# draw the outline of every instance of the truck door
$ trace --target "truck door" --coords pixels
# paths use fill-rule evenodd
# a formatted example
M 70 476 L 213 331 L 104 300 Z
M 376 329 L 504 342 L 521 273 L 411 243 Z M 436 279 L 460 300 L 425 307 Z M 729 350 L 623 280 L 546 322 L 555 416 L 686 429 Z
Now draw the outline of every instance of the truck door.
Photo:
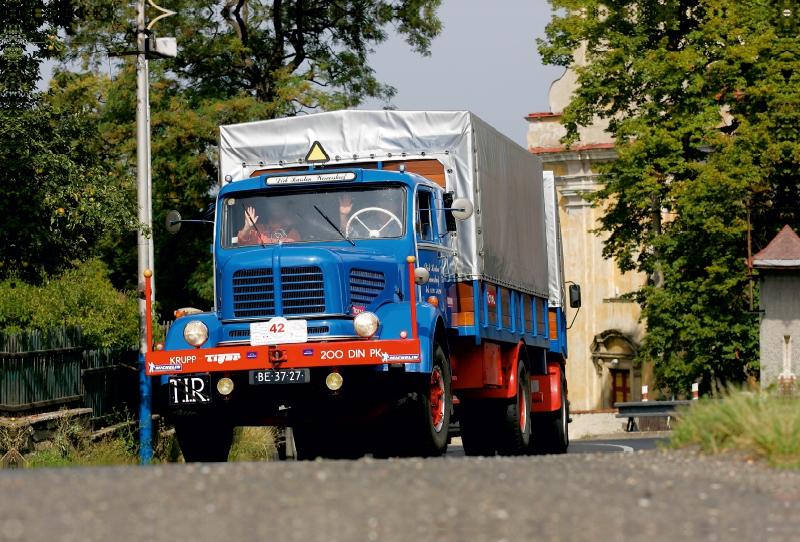
M 434 192 L 430 189 L 419 186 L 415 200 L 415 220 L 414 224 L 418 265 L 428 270 L 430 277 L 428 283 L 419 287 L 419 297 L 422 301 L 426 301 L 431 297 L 436 297 L 441 310 L 445 312 L 443 283 L 442 278 L 442 259 L 444 255 L 442 249 L 444 237 L 439 230 L 436 208 L 441 208 L 441 202 L 437 206 Z

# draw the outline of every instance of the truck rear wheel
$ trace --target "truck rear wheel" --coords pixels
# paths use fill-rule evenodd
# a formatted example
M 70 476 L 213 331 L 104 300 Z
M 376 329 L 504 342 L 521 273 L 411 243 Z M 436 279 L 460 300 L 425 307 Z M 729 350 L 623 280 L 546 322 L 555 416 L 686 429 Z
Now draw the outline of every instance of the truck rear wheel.
M 459 420 L 464 451 L 466 456 L 481 456 L 490 457 L 495 455 L 497 444 L 496 432 L 497 428 L 497 423 L 495 412 L 499 410 L 491 400 L 478 400 L 474 401 L 463 401 L 459 407 Z
M 512 456 L 525 454 L 531 440 L 531 404 L 530 377 L 524 362 L 521 358 L 518 362 L 517 377 L 517 388 L 515 397 L 508 402 L 505 409 L 505 419 L 500 428 L 498 442 L 498 451 L 500 455 Z
M 210 416 L 193 413 L 184 413 L 173 418 L 177 440 L 186 462 L 226 462 L 232 445 L 234 426 L 224 420 Z
M 569 403 L 566 396 L 566 378 L 562 369 L 561 373 L 560 390 L 561 403 L 559 410 L 554 412 L 532 413 L 533 431 L 528 449 L 529 455 L 548 454 L 561 454 L 566 453 L 569 443 L 568 423 L 569 419 Z

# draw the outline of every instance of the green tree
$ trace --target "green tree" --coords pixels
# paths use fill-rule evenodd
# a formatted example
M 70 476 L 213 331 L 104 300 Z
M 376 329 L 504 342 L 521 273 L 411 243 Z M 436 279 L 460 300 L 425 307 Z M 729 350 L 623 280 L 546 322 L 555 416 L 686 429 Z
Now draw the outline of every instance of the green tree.
M 441 0 L 239 0 L 235 2 L 207 0 L 174 0 L 164 5 L 178 14 L 160 21 L 153 27 L 159 36 L 176 36 L 179 45 L 178 58 L 150 62 L 154 212 L 155 263 L 157 295 L 167 313 L 185 304 L 207 308 L 211 303 L 212 268 L 208 248 L 211 238 L 209 227 L 186 227 L 175 237 L 166 233 L 163 226 L 167 211 L 176 207 L 186 218 L 195 218 L 211 203 L 218 181 L 216 149 L 219 125 L 359 106 L 367 97 L 389 101 L 396 90 L 378 81 L 368 61 L 374 47 L 387 39 L 387 29 L 393 26 L 415 51 L 428 56 L 430 43 L 442 28 L 436 12 Z M 53 81 L 57 89 L 73 88 L 79 93 L 99 86 L 100 66 L 106 66 L 105 52 L 134 50 L 135 37 L 129 23 L 133 15 L 129 8 L 107 0 L 91 0 L 81 12 L 69 35 L 67 59 L 92 69 L 91 73 L 71 74 L 65 69 Z M 99 120 L 105 143 L 113 146 L 123 170 L 131 175 L 135 168 L 135 71 L 129 59 L 101 93 Z M 119 235 L 106 243 L 107 257 L 117 287 L 133 284 L 135 264 L 124 278 L 114 263 L 115 256 L 133 253 L 135 238 Z M 93 100 L 91 90 L 80 99 Z M 149 8 L 149 18 L 159 13 Z
M 539 47 L 546 63 L 568 66 L 577 47 L 586 45 L 588 65 L 576 68 L 579 86 L 564 114 L 568 143 L 576 140 L 578 126 L 590 125 L 595 116 L 609 120 L 609 132 L 615 136 L 618 159 L 604 168 L 607 183 L 591 199 L 606 210 L 596 233 L 605 233 L 604 256 L 615 259 L 622 271 L 637 270 L 646 273 L 650 280 L 635 294 L 648 328 L 639 358 L 653 362 L 658 383 L 673 393 L 687 392 L 691 383 L 701 378 L 701 391 L 709 391 L 713 380 L 740 381 L 758 370 L 758 319 L 748 312 L 746 206 L 748 201 L 753 213 L 754 249 L 762 248 L 787 222 L 796 229 L 800 226 L 796 170 L 800 154 L 800 133 L 797 120 L 800 100 L 800 44 L 795 22 L 798 12 L 792 1 L 780 6 L 769 0 L 749 0 L 733 3 L 722 0 L 550 0 L 556 12 Z
M 114 289 L 108 277 L 108 271 L 103 263 L 96 258 L 79 263 L 59 275 L 48 278 L 38 285 L 32 285 L 11 279 L 0 282 L 0 329 L 12 333 L 27 329 L 45 329 L 54 327 L 80 325 L 83 333 L 83 345 L 90 348 L 129 347 L 137 344 L 139 331 L 137 297 L 130 292 L 124 293 Z
M 63 48 L 56 36 L 57 30 L 69 16 L 69 4 L 28 0 L 3 0 L 0 42 L 0 156 L 3 166 L 0 170 L 0 216 L 0 279 L 11 275 L 35 284 L 49 274 L 70 266 L 72 261 L 90 256 L 101 238 L 107 234 L 131 227 L 134 214 L 125 191 L 126 179 L 115 175 L 105 155 L 97 152 L 98 127 L 90 112 L 76 104 L 53 105 L 50 100 L 54 95 L 45 96 L 35 90 L 41 61 L 60 53 Z

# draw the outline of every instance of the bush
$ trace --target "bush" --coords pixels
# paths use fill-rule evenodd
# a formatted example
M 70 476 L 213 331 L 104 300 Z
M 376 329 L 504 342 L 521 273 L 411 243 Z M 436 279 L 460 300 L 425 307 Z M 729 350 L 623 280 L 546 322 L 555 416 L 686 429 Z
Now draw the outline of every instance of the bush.
M 800 468 L 800 399 L 794 396 L 780 397 L 763 394 L 759 392 L 743 392 L 732 387 L 722 394 L 722 400 L 703 398 L 686 410 L 676 423 L 670 446 L 676 448 L 698 444 L 704 453 L 718 453 L 730 450 L 740 450 L 752 452 L 767 460 L 774 466 L 784 468 Z
M 113 287 L 108 277 L 109 271 L 101 261 L 93 259 L 81 263 L 60 275 L 43 281 L 42 286 L 35 286 L 12 279 L 0 282 L 0 329 L 12 333 L 27 329 L 44 329 L 54 327 L 80 325 L 83 331 L 83 346 L 92 349 L 98 348 L 125 347 L 138 344 L 138 309 L 136 296 L 131 293 L 120 292 Z

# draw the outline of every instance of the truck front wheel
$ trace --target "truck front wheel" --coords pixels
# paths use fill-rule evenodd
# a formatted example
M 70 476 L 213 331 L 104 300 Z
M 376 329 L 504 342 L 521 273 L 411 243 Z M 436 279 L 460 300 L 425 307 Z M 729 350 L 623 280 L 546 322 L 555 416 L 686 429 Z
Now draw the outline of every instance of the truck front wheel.
M 410 394 L 402 400 L 395 412 L 385 417 L 383 425 L 374 447 L 373 455 L 377 457 L 404 456 L 415 456 L 430 457 L 443 455 L 447 448 L 452 401 L 450 364 L 439 343 L 434 343 L 432 370 L 425 383 L 419 387 L 417 392 Z
M 224 420 L 209 416 L 192 413 L 186 413 L 174 417 L 175 434 L 186 462 L 226 462 L 232 445 L 234 426 Z

